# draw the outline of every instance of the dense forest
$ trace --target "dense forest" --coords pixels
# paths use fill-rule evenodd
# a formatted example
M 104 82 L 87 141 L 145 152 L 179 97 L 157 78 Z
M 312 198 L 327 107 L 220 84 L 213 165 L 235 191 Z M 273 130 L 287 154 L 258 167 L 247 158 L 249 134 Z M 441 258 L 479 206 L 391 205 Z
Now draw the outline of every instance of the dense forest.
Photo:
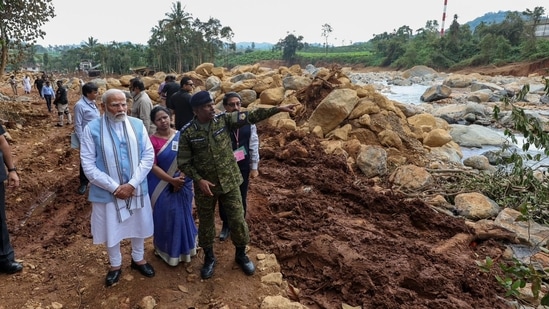
M 68 46 L 42 46 L 32 44 L 32 35 L 26 35 L 27 40 L 17 40 L 18 32 L 8 31 L 23 21 L 16 18 L 18 7 L 6 3 L 2 14 L 3 20 L 8 20 L 2 32 L 2 64 L 0 70 L 16 71 L 26 67 L 38 66 L 43 70 L 50 71 L 69 72 L 79 69 L 79 63 L 85 59 L 107 74 L 125 74 L 137 67 L 146 67 L 156 71 L 181 73 L 191 70 L 200 63 L 211 62 L 219 66 L 232 67 L 239 65 L 256 63 L 263 60 L 281 60 L 288 64 L 318 64 L 335 63 L 346 65 L 379 66 L 401 69 L 423 64 L 438 69 L 449 69 L 490 64 L 499 65 L 512 62 L 540 59 L 549 56 L 549 39 L 536 36 L 536 28 L 548 23 L 543 6 L 531 10 L 490 13 L 467 24 L 460 24 L 459 17 L 455 15 L 448 29 L 441 33 L 437 20 L 428 20 L 421 29 L 412 29 L 406 24 L 393 31 L 376 34 L 370 41 L 357 43 L 347 46 L 331 46 L 327 44 L 332 29 L 329 23 L 321 26 L 322 34 L 326 39 L 326 44 L 308 44 L 300 34 L 292 33 L 281 39 L 268 50 L 256 48 L 253 42 L 245 47 L 232 41 L 234 34 L 230 27 L 222 25 L 218 19 L 211 17 L 206 22 L 193 18 L 178 1 L 173 4 L 165 19 L 158 21 L 158 25 L 151 29 L 152 34 L 146 46 L 129 42 L 116 42 L 101 44 L 91 36 L 83 44 Z M 37 0 L 41 3 L 49 4 L 51 0 Z M 24 2 L 28 0 L 15 0 L 12 2 Z M 31 18 L 40 18 L 39 14 Z

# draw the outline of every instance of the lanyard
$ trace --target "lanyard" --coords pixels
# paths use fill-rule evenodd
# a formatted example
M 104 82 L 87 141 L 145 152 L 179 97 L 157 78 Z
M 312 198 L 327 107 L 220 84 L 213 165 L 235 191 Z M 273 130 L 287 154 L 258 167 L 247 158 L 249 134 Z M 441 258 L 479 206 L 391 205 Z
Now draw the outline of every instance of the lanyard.
M 86 99 L 85 95 L 84 98 L 83 96 L 84 102 L 85 102 L 94 109 L 97 109 L 97 107 L 95 103 L 96 102 L 90 101 L 88 102 Z
M 239 148 L 239 141 L 238 143 L 239 135 L 239 129 L 237 129 L 237 130 L 233 132 L 234 136 L 235 136 L 236 144 L 236 148 Z

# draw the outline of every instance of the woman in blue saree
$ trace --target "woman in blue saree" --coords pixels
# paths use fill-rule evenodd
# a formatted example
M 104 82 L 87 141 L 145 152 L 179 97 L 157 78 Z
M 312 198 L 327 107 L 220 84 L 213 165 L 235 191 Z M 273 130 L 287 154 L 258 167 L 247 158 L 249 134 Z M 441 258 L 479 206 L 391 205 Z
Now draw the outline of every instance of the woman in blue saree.
M 180 132 L 175 130 L 170 127 L 171 112 L 165 107 L 157 105 L 151 112 L 151 120 L 156 126 L 156 132 L 150 136 L 155 153 L 155 163 L 148 177 L 149 192 L 153 206 L 154 236 L 153 241 L 156 254 L 171 266 L 175 266 L 182 262 L 190 262 L 191 257 L 196 255 L 196 244 L 197 230 L 192 213 L 193 192 L 191 179 L 181 174 L 177 167 L 177 154 Z

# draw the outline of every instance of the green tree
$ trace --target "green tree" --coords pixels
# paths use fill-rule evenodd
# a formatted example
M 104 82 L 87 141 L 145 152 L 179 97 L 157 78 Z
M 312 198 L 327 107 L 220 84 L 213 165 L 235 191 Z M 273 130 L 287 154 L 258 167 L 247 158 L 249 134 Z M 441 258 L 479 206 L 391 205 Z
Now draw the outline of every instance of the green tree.
M 531 37 L 535 39 L 535 32 L 537 25 L 539 25 L 543 16 L 545 15 L 545 8 L 541 7 L 535 7 L 533 11 L 532 12 L 529 8 L 522 12 L 522 15 L 527 16 L 531 24 L 528 28 L 528 33 Z
M 42 57 L 42 61 L 44 66 L 44 69 L 48 69 L 48 68 L 50 64 L 50 58 L 48 53 L 46 52 L 47 53 L 43 53 Z
M 328 39 L 329 35 L 333 32 L 333 28 L 327 23 L 322 25 L 322 34 L 321 34 L 325 39 L 325 54 L 327 54 L 328 46 Z
M 394 64 L 396 65 L 396 60 L 406 53 L 407 46 L 410 41 L 412 37 L 412 30 L 409 26 L 403 25 L 392 33 L 385 32 L 381 34 L 375 35 L 372 41 L 375 47 L 377 54 L 382 58 L 381 65 L 384 66 L 388 66 Z
M 10 50 L 22 51 L 29 46 L 35 44 L 37 38 L 44 38 L 45 32 L 39 28 L 55 16 L 53 4 L 51 4 L 52 0 L 10 0 L 8 1 L 0 1 L 4 7 L 0 11 L 0 47 L 1 51 L 0 60 L 0 75 L 4 74 L 6 67 L 9 63 L 9 58 Z
M 88 37 L 87 41 L 82 46 L 87 55 L 89 55 L 89 56 L 84 58 L 91 60 L 89 61 L 95 62 L 97 61 L 96 56 L 96 49 L 98 45 L 98 40 L 93 38 L 94 37 Z
M 189 44 L 193 35 L 191 25 L 193 19 L 190 13 L 185 12 L 185 7 L 182 7 L 181 2 L 179 1 L 172 4 L 171 12 L 166 13 L 166 17 L 161 24 L 162 25 L 161 32 L 157 34 L 164 37 L 161 49 L 164 49 L 163 53 L 166 58 L 170 59 L 169 63 L 175 63 L 176 65 L 175 70 L 179 72 L 183 71 L 184 62 L 189 58 L 184 55 L 191 50 Z M 165 54 L 169 51 L 169 54 Z
M 280 39 L 278 43 L 274 47 L 275 50 L 282 50 L 282 55 L 283 59 L 289 63 L 290 65 L 295 63 L 297 51 L 302 49 L 305 46 L 302 42 L 304 36 L 296 36 L 293 34 L 289 33 L 284 39 Z
M 542 7 L 535 7 L 533 11 L 526 9 L 521 15 L 527 16 L 528 20 L 525 26 L 525 31 L 527 36 L 527 40 L 523 44 L 521 50 L 524 57 L 529 57 L 538 53 L 538 50 L 536 42 L 536 34 L 535 34 L 537 26 L 540 24 L 542 18 L 545 14 L 545 9 Z
M 440 36 L 438 31 L 439 26 L 437 20 L 431 20 L 426 22 L 425 27 L 416 30 L 416 34 L 407 46 L 405 53 L 394 62 L 397 67 L 411 67 L 415 65 L 428 65 L 435 68 L 440 68 L 440 65 L 432 61 L 433 55 L 438 53 L 438 44 Z
M 229 27 L 223 27 L 218 19 L 212 18 L 210 18 L 206 23 L 202 23 L 197 19 L 197 27 L 201 34 L 204 40 L 206 55 L 206 59 L 198 59 L 199 63 L 206 61 L 210 62 L 214 62 L 215 56 L 219 51 L 223 49 L 223 39 L 227 40 L 231 43 L 234 36 L 233 30 Z

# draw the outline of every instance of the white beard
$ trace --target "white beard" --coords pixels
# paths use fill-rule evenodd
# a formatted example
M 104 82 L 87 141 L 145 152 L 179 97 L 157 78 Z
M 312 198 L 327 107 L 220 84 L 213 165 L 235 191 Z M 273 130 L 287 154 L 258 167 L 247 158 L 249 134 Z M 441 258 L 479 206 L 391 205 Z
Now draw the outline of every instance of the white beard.
M 115 115 L 109 112 L 107 112 L 105 113 L 108 119 L 114 122 L 124 122 L 126 119 L 126 113 L 120 113 L 116 115 Z

